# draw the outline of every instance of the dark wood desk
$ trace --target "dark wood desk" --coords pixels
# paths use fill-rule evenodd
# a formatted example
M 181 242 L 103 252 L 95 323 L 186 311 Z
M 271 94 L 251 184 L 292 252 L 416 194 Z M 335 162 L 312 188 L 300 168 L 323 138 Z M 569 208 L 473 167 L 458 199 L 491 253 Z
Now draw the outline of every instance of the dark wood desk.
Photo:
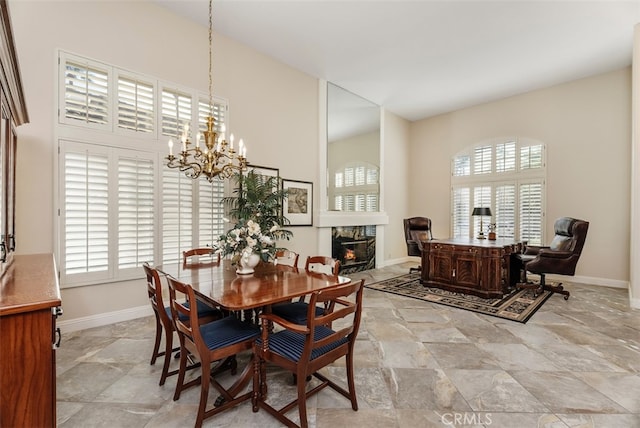
M 519 272 L 511 256 L 522 251 L 522 243 L 507 239 L 487 240 L 454 238 L 452 239 L 422 241 L 422 259 L 421 282 L 425 285 L 462 293 L 475 295 L 486 298 L 500 298 L 518 281 Z
M 191 285 L 198 296 L 214 305 L 233 311 L 238 311 L 259 308 L 297 298 L 325 288 L 349 283 L 351 281 L 348 277 L 330 275 L 314 272 L 283 265 L 261 264 L 257 266 L 254 275 L 238 275 L 228 259 L 218 263 L 210 263 L 184 266 L 180 264 L 175 264 L 156 266 L 157 270 Z

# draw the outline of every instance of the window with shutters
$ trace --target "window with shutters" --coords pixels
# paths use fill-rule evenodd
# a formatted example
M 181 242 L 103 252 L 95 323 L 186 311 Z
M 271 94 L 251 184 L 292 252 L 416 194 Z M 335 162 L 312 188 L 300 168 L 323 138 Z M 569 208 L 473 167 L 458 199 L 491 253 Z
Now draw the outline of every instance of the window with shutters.
M 532 244 L 539 245 L 544 242 L 544 196 L 546 171 L 545 164 L 545 145 L 537 141 L 521 138 L 488 141 L 470 148 L 453 157 L 451 165 L 452 187 L 452 205 L 451 209 L 452 223 L 452 237 L 472 237 L 478 235 L 481 219 L 470 217 L 474 207 L 490 207 L 493 215 L 491 220 L 483 218 L 483 226 L 486 235 L 489 223 L 495 223 L 497 237 L 525 240 Z
M 59 245 L 57 249 L 62 286 L 73 286 L 142 278 L 141 264 L 145 262 L 156 264 L 178 262 L 184 250 L 212 244 L 224 230 L 222 200 L 224 189 L 222 181 L 192 180 L 178 170 L 166 168 L 167 140 L 183 132 L 186 123 L 191 130 L 206 130 L 206 116 L 213 113 L 218 131 L 228 122 L 228 109 L 226 100 L 215 98 L 213 108 L 208 105 L 208 98 L 194 90 L 163 82 L 156 79 L 60 51 L 59 119 L 56 128 L 59 149 L 58 166 Z M 199 133 L 191 131 L 190 139 Z
M 337 170 L 333 172 L 333 186 L 330 187 L 332 192 L 333 204 L 334 209 L 338 211 L 346 211 L 375 212 L 379 211 L 378 170 L 378 166 L 364 162 L 351 162 L 340 166 Z

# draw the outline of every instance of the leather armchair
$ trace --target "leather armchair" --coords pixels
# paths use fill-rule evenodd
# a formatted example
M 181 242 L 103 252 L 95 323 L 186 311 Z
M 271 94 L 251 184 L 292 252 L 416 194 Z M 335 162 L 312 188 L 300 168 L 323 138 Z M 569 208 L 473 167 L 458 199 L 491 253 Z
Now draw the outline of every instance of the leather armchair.
M 431 219 L 424 217 L 411 217 L 403 220 L 404 225 L 404 229 L 408 255 L 421 257 L 422 252 L 420 242 L 432 239 Z M 410 268 L 410 273 L 417 271 L 421 271 L 421 266 Z
M 570 295 L 569 291 L 563 289 L 561 283 L 554 285 L 545 284 L 545 274 L 556 274 L 573 276 L 585 242 L 588 229 L 589 222 L 568 217 L 563 217 L 556 220 L 554 227 L 555 235 L 549 246 L 527 246 L 523 254 L 517 256 L 522 261 L 526 279 L 526 272 L 540 275 L 540 284 L 518 284 L 518 288 L 536 288 L 536 295 L 544 290 L 563 294 L 566 301 Z

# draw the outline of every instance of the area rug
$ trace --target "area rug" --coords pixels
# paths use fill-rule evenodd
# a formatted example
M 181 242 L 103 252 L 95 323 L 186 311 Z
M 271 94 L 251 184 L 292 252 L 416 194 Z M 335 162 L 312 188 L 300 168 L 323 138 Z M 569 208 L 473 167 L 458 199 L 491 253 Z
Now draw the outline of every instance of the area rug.
M 553 293 L 545 290 L 535 298 L 533 289 L 516 290 L 500 298 L 485 298 L 424 286 L 420 282 L 420 274 L 412 273 L 370 284 L 365 284 L 365 288 L 396 294 L 434 303 L 442 304 L 483 314 L 523 323 L 527 322 L 531 317 Z

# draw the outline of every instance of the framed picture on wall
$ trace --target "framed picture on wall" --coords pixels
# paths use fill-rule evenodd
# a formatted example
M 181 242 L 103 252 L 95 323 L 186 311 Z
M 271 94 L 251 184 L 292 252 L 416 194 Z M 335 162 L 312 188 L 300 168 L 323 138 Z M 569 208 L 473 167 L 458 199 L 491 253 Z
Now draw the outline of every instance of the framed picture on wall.
M 289 226 L 312 226 L 313 204 L 313 182 L 283 179 L 282 181 L 283 189 L 288 191 L 288 196 L 284 199 L 283 208 L 283 216 L 287 218 L 290 222 Z

